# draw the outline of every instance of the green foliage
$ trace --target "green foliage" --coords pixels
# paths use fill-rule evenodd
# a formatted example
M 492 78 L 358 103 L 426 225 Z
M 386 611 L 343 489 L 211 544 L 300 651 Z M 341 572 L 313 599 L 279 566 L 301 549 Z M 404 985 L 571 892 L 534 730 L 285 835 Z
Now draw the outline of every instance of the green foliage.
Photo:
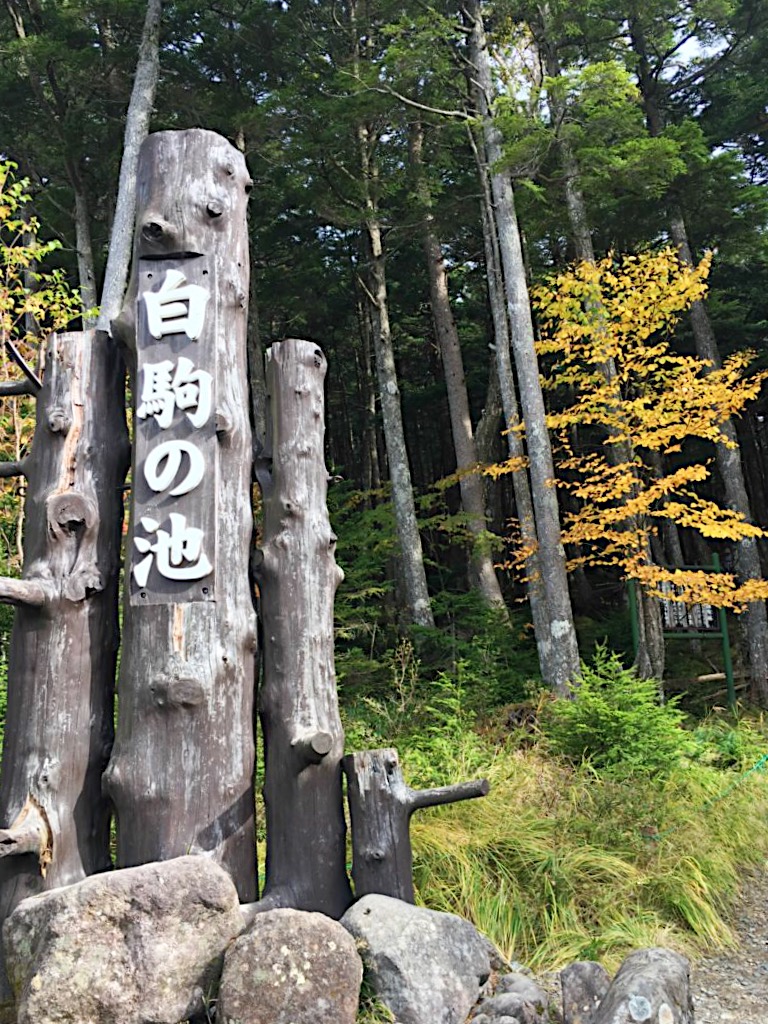
M 690 747 L 690 741 L 682 726 L 683 716 L 673 699 L 661 704 L 656 680 L 639 678 L 634 670 L 624 668 L 619 657 L 604 646 L 597 647 L 593 663 L 582 665 L 583 676 L 576 699 L 556 701 L 550 704 L 542 721 L 542 729 L 553 751 L 576 763 L 586 760 L 600 774 L 667 775 L 673 771 Z

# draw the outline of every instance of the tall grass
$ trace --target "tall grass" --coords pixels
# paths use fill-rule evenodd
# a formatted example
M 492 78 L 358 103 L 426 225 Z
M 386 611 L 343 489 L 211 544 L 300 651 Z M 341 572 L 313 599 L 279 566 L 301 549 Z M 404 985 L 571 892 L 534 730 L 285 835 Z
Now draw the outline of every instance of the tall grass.
M 540 717 L 541 727 L 521 745 L 498 729 L 478 730 L 474 712 L 477 680 L 461 665 L 420 688 L 415 674 L 402 676 L 389 700 L 367 698 L 347 715 L 351 741 L 371 746 L 397 745 L 407 778 L 414 788 L 485 775 L 491 783 L 491 793 L 483 799 L 416 813 L 411 826 L 417 899 L 427 907 L 461 914 L 489 936 L 504 955 L 539 969 L 555 969 L 577 959 L 598 959 L 611 970 L 633 949 L 660 944 L 690 953 L 734 943 L 727 913 L 744 865 L 760 861 L 768 852 L 768 772 L 755 772 L 736 785 L 752 754 L 768 750 L 768 734 L 763 723 L 730 722 L 725 729 L 711 722 L 694 730 L 684 728 L 677 709 L 649 717 L 640 700 L 635 715 L 625 689 L 643 685 L 606 656 L 597 667 L 601 676 L 593 688 L 600 716 L 586 694 L 581 711 L 590 728 L 580 729 L 578 717 L 556 722 L 547 736 L 547 710 Z M 617 714 L 611 714 L 611 672 L 620 691 Z M 654 729 L 665 739 L 662 764 Z M 637 728 L 646 728 L 641 738 L 627 738 Z

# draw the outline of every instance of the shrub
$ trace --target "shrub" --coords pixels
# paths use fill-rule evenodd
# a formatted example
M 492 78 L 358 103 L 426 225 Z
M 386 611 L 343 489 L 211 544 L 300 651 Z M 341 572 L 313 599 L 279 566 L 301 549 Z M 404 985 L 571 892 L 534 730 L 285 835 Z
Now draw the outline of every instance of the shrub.
M 691 748 L 690 738 L 682 728 L 683 716 L 674 699 L 661 704 L 656 681 L 639 678 L 634 670 L 625 668 L 617 655 L 598 645 L 592 665 L 583 664 L 581 684 L 574 699 L 554 701 L 542 714 L 541 727 L 552 751 L 576 763 L 586 759 L 598 773 L 617 774 L 667 775 Z

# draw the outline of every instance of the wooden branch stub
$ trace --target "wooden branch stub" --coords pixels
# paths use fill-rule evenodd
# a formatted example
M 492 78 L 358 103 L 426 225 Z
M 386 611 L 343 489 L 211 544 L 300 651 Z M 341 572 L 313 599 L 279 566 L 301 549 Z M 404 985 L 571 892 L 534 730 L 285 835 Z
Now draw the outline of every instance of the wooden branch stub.
M 15 605 L 24 605 L 30 607 L 41 607 L 49 601 L 51 596 L 50 588 L 38 580 L 18 579 L 10 577 L 0 577 L 0 603 Z
M 333 746 L 333 737 L 329 732 L 317 731 L 294 739 L 292 743 L 293 748 L 307 764 L 319 764 L 325 756 L 329 754 Z
M 34 384 L 29 380 L 26 379 L 22 381 L 0 381 L 0 398 L 4 397 L 19 396 L 31 396 L 37 394 L 37 390 Z
M 18 461 L 0 461 L 0 478 L 4 479 L 16 476 L 26 476 L 26 458 Z
M 409 828 L 410 817 L 415 810 L 482 796 L 489 792 L 489 783 L 486 779 L 424 790 L 413 790 L 405 783 L 397 752 L 394 748 L 359 752 L 343 758 L 343 767 L 347 777 L 353 852 L 352 874 L 357 898 L 372 892 L 382 894 L 413 903 L 412 855 Z
M 53 854 L 53 836 L 47 816 L 41 805 L 29 795 L 22 809 L 12 824 L 8 829 L 0 829 L 0 858 L 33 853 L 38 857 L 41 875 L 45 877 L 48 866 L 51 862 Z

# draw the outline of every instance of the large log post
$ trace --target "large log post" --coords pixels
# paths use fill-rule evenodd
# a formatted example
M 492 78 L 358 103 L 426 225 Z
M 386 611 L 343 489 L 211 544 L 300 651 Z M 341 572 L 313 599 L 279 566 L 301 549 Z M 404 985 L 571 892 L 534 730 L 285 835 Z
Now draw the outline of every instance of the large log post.
M 343 574 L 334 559 L 335 541 L 327 514 L 327 471 L 324 459 L 324 380 L 327 363 L 321 350 L 310 342 L 292 339 L 273 345 L 267 354 L 268 438 L 271 430 L 272 475 L 261 481 L 264 494 L 264 541 L 256 569 L 261 592 L 264 676 L 259 705 L 265 752 L 265 796 L 267 835 L 267 868 L 265 893 L 260 908 L 287 907 L 321 912 L 338 919 L 352 902 L 346 871 L 341 761 L 344 739 L 338 708 L 334 662 L 333 598 Z
M 48 343 L 44 386 L 37 400 L 37 421 L 31 457 L 24 462 L 28 485 L 22 580 L 0 580 L 0 600 L 17 605 L 9 655 L 7 716 L 0 783 L 0 871 L 0 921 L 5 919 L 23 898 L 109 868 L 109 806 L 101 791 L 101 778 L 112 742 L 112 704 L 118 635 L 117 600 L 123 498 L 122 485 L 128 465 L 128 443 L 124 412 L 124 370 L 116 345 L 105 335 L 91 332 L 54 335 Z M 5 1011 L 11 998 L 3 969 L 0 996 Z
M 357 899 L 369 893 L 384 894 L 413 904 L 412 852 L 409 829 L 410 818 L 415 810 L 483 796 L 489 792 L 489 783 L 485 779 L 423 790 L 412 790 L 405 782 L 396 750 L 392 748 L 354 753 L 344 758 L 343 765 L 347 778 L 352 838 L 353 860 L 352 874 Z
M 256 899 L 256 875 L 253 779 L 254 754 L 253 717 L 256 620 L 248 567 L 253 528 L 251 501 L 252 448 L 247 387 L 246 336 L 249 268 L 247 245 L 246 206 L 251 183 L 242 154 L 214 132 L 195 130 L 151 134 L 142 146 L 139 166 L 134 264 L 126 304 L 113 329 L 131 351 L 136 409 L 131 527 L 126 558 L 126 597 L 116 742 L 104 783 L 117 811 L 117 864 L 121 867 L 193 853 L 209 854 L 229 871 L 244 903 Z

